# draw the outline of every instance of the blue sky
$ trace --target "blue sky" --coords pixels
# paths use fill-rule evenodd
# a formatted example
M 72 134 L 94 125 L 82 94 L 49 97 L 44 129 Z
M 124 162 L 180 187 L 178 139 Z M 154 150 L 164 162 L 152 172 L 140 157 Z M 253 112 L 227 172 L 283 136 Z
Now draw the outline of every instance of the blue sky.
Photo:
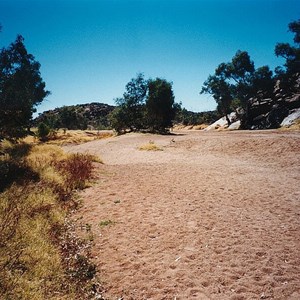
M 93 102 L 100 102 L 114 104 L 114 98 L 122 96 L 127 82 L 139 72 L 143 72 L 146 78 L 162 77 L 172 82 L 176 102 L 181 101 L 187 109 L 195 111 L 213 110 L 216 106 L 214 100 L 208 95 L 200 95 L 201 86 L 208 76 L 213 73 L 219 63 L 231 61 L 237 50 L 247 50 L 256 67 L 268 65 L 273 69 L 284 62 L 274 55 L 274 48 L 277 42 L 292 42 L 293 35 L 288 32 L 288 23 L 300 18 L 300 0 L 138 0 L 0 0 L 0 22 L 3 27 L 0 37 L 0 47 L 7 46 L 15 39 L 17 34 L 23 35 L 27 49 L 41 64 L 41 74 L 51 94 L 38 108 L 38 112 L 65 105 Z

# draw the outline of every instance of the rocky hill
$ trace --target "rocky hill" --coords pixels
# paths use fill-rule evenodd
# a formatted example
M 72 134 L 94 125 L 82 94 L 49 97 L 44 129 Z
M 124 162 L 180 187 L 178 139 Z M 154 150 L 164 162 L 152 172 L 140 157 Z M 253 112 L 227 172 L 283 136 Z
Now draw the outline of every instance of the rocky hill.
M 285 118 L 294 113 L 300 109 L 300 73 L 296 73 L 291 79 L 292 84 L 288 84 L 279 80 L 275 84 L 272 98 L 264 98 L 263 95 L 258 94 L 256 97 L 249 99 L 248 107 L 247 124 L 247 128 L 252 129 L 267 129 L 276 128 L 280 127 Z
M 34 121 L 34 126 L 42 122 L 48 125 L 52 128 L 82 129 L 104 129 L 109 127 L 108 115 L 112 112 L 115 107 L 107 104 L 94 102 L 93 103 L 73 105 L 71 106 L 65 106 L 52 110 L 46 111 L 39 115 Z

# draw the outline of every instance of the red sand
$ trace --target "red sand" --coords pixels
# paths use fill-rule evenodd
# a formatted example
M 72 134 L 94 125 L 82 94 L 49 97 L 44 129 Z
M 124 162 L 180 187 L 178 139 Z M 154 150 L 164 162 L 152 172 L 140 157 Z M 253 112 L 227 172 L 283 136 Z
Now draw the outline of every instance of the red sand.
M 93 254 L 108 299 L 247 299 L 300 299 L 300 133 L 275 131 L 253 132 L 201 132 L 191 131 L 171 136 L 161 136 L 145 134 L 132 134 L 91 142 L 83 145 L 67 147 L 71 151 L 89 152 L 100 155 L 104 162 L 97 170 L 99 178 L 96 184 L 82 192 L 83 206 L 76 214 L 83 217 L 82 222 L 91 224 L 95 236 Z M 150 152 L 138 150 L 138 146 L 154 141 L 163 151 Z M 101 222 L 109 220 L 111 224 L 100 226 Z

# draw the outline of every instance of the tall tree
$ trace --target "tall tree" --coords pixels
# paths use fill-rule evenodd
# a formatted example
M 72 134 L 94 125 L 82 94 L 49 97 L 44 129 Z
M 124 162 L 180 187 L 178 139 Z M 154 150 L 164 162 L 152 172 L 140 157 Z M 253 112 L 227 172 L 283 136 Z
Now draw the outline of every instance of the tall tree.
M 220 114 L 225 115 L 228 124 L 229 126 L 231 122 L 228 116 L 228 115 L 231 111 L 231 104 L 233 99 L 232 92 L 232 88 L 231 84 L 227 82 L 225 77 L 218 75 L 214 74 L 216 75 L 210 75 L 206 81 L 204 83 L 202 88 L 201 93 L 208 93 L 212 95 L 217 104 L 217 110 Z
M 273 80 L 272 73 L 267 65 L 255 70 L 254 62 L 250 58 L 249 54 L 245 51 L 241 51 L 239 50 L 229 63 L 221 63 L 216 69 L 214 75 L 209 75 L 208 79 L 204 82 L 202 89 L 200 93 L 207 93 L 211 94 L 217 103 L 218 111 L 226 116 L 228 124 L 229 126 L 230 122 L 227 114 L 234 109 L 233 103 L 242 106 L 246 112 L 245 114 L 247 117 L 248 103 L 249 99 L 257 94 L 258 91 L 263 91 L 264 94 L 269 96 L 272 92 Z
M 0 53 L 0 139 L 5 138 L 17 138 L 25 136 L 28 132 L 32 118 L 32 114 L 36 111 L 36 106 L 42 102 L 43 100 L 50 93 L 45 88 L 45 84 L 41 78 L 40 69 L 40 64 L 35 60 L 34 56 L 28 53 L 25 47 L 23 37 L 18 35 L 15 42 L 11 44 L 8 48 L 3 48 Z
M 278 56 L 282 57 L 286 60 L 285 64 L 286 72 L 289 75 L 298 72 L 300 72 L 300 18 L 299 20 L 292 22 L 288 25 L 290 33 L 291 32 L 295 34 L 294 39 L 293 37 L 294 44 L 293 46 L 288 43 L 278 43 L 275 48 L 275 52 L 276 56 Z
M 125 88 L 126 90 L 124 94 L 123 93 L 123 98 L 118 98 L 115 100 L 117 105 L 118 104 L 122 111 L 120 113 L 120 109 L 118 109 L 118 113 L 112 115 L 115 117 L 122 116 L 122 120 L 123 126 L 129 128 L 133 131 L 135 130 L 139 130 L 145 125 L 143 124 L 144 118 L 144 106 L 147 94 L 148 88 L 148 84 L 144 77 L 143 73 L 138 73 L 136 78 L 132 78 L 130 82 L 127 83 Z
M 149 80 L 148 86 L 149 90 L 148 99 L 147 97 L 146 105 L 147 119 L 148 125 L 152 130 L 160 132 L 164 132 L 168 128 L 172 126 L 172 121 L 175 116 L 175 111 L 176 109 L 174 101 L 174 96 L 172 88 L 172 83 L 168 82 L 165 79 L 157 78 L 154 80 Z
M 294 40 L 294 45 L 287 43 L 278 43 L 275 48 L 275 52 L 276 56 L 283 57 L 285 60 L 284 68 L 278 66 L 275 70 L 277 77 L 280 81 L 280 88 L 284 90 L 287 93 L 292 93 L 299 92 L 299 90 L 295 89 L 295 84 L 299 77 L 300 69 L 300 19 L 292 22 L 288 26 L 290 32 L 294 33 L 293 42 Z

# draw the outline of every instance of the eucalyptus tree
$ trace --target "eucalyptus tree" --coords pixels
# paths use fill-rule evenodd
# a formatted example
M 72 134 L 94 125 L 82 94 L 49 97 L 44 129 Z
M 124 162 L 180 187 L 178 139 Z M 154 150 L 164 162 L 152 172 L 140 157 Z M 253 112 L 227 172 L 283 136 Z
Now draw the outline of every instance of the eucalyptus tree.
M 24 38 L 19 34 L 14 42 L 8 47 L 2 49 L 0 53 L 0 139 L 7 138 L 13 139 L 25 136 L 29 131 L 33 114 L 36 110 L 36 106 L 40 104 L 49 93 L 45 88 L 45 83 L 42 79 L 40 72 L 40 63 L 36 61 L 33 55 L 28 53 L 24 44 Z
M 155 80 L 149 80 L 148 85 L 149 91 L 148 97 L 146 103 L 146 110 L 147 122 L 148 126 L 152 131 L 165 132 L 167 128 L 170 128 L 175 117 L 176 107 L 174 94 L 172 88 L 172 83 L 160 78 L 156 78 Z

